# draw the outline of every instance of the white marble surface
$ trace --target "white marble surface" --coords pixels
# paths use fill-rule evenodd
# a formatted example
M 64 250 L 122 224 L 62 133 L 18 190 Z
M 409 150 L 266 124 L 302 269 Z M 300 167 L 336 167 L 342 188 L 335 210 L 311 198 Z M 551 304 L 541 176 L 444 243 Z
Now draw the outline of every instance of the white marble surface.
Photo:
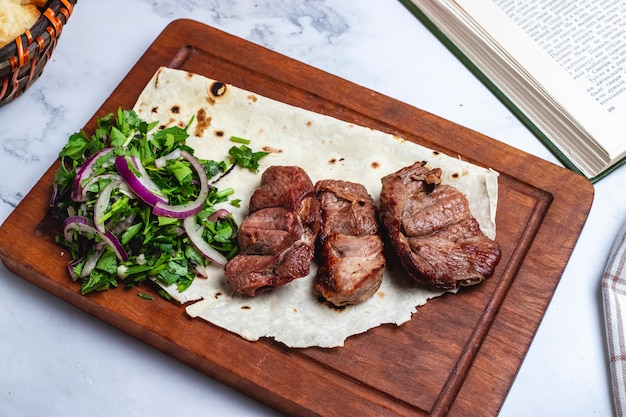
M 42 78 L 19 99 L 0 109 L 0 222 L 4 220 L 55 159 L 68 135 L 82 127 L 168 22 L 188 16 L 466 126 L 548 160 L 556 160 L 397 0 L 362 0 L 356 3 L 337 0 L 228 0 L 109 0 L 104 2 L 80 1 Z M 158 352 L 39 289 L 0 267 L 0 416 L 139 416 L 204 415 L 271 416 L 277 413 Z M 626 197 L 622 185 L 626 178 L 626 167 L 597 184 L 595 202 L 576 249 L 502 409 L 500 416 L 609 416 L 613 413 L 604 337 L 599 282 L 617 229 L 626 218 Z

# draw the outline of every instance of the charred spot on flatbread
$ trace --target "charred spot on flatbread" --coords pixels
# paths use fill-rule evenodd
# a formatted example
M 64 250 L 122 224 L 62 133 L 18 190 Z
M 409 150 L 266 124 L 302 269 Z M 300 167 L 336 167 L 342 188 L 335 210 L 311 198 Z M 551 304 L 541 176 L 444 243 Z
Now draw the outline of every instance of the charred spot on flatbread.
M 159 127 L 161 130 L 169 127 L 176 124 L 176 120 L 172 118 L 170 118 L 167 122 L 160 125 Z
M 276 148 L 269 146 L 266 145 L 261 148 L 263 152 L 268 152 L 276 154 L 280 154 L 283 153 L 283 149 L 279 148 Z
M 226 95 L 227 89 L 227 85 L 221 82 L 214 81 L 206 85 L 207 94 L 205 98 L 207 102 L 211 105 L 215 105 L 217 102 L 216 98 L 222 97 L 222 96 Z
M 210 87 L 210 91 L 213 96 L 216 97 L 220 97 L 225 95 L 227 91 L 227 87 L 226 84 L 219 82 L 215 81 L 217 82 L 212 83 Z
M 178 105 L 172 105 L 170 109 L 171 113 L 178 114 L 180 113 L 180 106 Z
M 206 111 L 204 108 L 200 108 L 197 112 L 195 117 L 196 121 L 196 125 L 194 131 L 194 136 L 199 137 L 203 136 L 205 130 L 211 126 L 212 117 L 208 116 Z

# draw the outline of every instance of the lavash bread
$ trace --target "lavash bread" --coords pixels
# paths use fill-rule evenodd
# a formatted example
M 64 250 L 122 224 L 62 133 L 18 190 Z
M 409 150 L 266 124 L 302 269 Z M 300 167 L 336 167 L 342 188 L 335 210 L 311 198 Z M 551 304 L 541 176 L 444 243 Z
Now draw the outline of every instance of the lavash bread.
M 324 179 L 338 179 L 363 184 L 378 206 L 382 177 L 416 161 L 425 160 L 430 166 L 443 168 L 442 181 L 455 187 L 467 196 L 473 214 L 488 237 L 495 238 L 495 217 L 498 193 L 498 173 L 418 145 L 398 137 L 279 102 L 246 90 L 189 72 L 161 67 L 142 92 L 134 107 L 139 116 L 148 121 L 160 121 L 163 127 L 173 125 L 186 126 L 190 120 L 188 145 L 194 148 L 197 156 L 206 159 L 223 159 L 234 144 L 228 139 L 233 136 L 249 139 L 252 150 L 270 150 L 272 154 L 261 160 L 259 174 L 240 169 L 219 181 L 220 188 L 232 187 L 242 203 L 240 208 L 229 207 L 238 222 L 247 214 L 249 197 L 259 185 L 262 172 L 271 165 L 297 165 L 304 169 L 314 182 Z M 190 303 L 186 308 L 188 315 L 203 319 L 252 341 L 266 336 L 291 347 L 342 347 L 346 338 L 385 323 L 401 324 L 409 320 L 418 306 L 445 292 L 419 288 L 407 279 L 400 268 L 386 268 L 380 289 L 365 302 L 337 311 L 318 301 L 313 286 L 316 267 L 311 268 L 311 274 L 253 299 L 236 294 L 228 285 L 222 269 L 210 265 L 205 272 L 208 279 L 199 278 L 182 294 L 173 287 L 164 287 L 180 303 Z
M 19 0 L 0 0 L 0 47 L 4 46 L 33 26 L 42 13 L 38 8 L 45 6 L 46 1 L 36 0 L 37 1 Z

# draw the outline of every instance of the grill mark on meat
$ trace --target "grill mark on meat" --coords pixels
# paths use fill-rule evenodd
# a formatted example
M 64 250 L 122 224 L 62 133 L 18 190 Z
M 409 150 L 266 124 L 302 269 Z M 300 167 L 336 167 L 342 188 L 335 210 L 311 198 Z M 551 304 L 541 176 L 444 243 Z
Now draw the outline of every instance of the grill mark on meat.
M 361 302 L 372 296 L 380 286 L 386 262 L 382 253 L 383 245 L 378 233 L 377 210 L 365 187 L 360 184 L 337 180 L 321 180 L 315 186 L 317 198 L 320 202 L 321 220 L 321 227 L 318 237 L 318 251 L 320 264 L 314 282 L 316 289 L 326 301 L 338 307 Z
M 263 173 L 260 186 L 252 195 L 250 201 L 250 213 L 240 224 L 238 235 L 239 253 L 226 264 L 225 274 L 230 285 L 239 293 L 254 296 L 275 287 L 284 285 L 294 280 L 308 275 L 314 255 L 315 243 L 319 227 L 319 204 L 315 198 L 313 184 L 307 174 L 300 167 L 284 166 L 271 166 Z
M 428 169 L 425 162 L 419 162 L 382 178 L 380 204 L 380 218 L 388 233 L 390 244 L 397 254 L 406 272 L 420 284 L 441 289 L 454 289 L 479 283 L 492 275 L 501 255 L 499 245 L 484 234 L 475 218 L 471 214 L 467 198 L 452 186 L 441 184 L 441 169 Z

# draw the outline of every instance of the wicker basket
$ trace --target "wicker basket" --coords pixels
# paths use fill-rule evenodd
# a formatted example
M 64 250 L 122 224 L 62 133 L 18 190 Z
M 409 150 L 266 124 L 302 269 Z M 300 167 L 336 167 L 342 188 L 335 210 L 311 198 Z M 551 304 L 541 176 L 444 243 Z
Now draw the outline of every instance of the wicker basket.
M 27 89 L 41 74 L 43 69 L 53 52 L 59 37 L 72 12 L 77 0 L 49 0 L 44 8 L 40 17 L 31 28 L 14 40 L 0 49 L 0 106 L 12 101 Z

